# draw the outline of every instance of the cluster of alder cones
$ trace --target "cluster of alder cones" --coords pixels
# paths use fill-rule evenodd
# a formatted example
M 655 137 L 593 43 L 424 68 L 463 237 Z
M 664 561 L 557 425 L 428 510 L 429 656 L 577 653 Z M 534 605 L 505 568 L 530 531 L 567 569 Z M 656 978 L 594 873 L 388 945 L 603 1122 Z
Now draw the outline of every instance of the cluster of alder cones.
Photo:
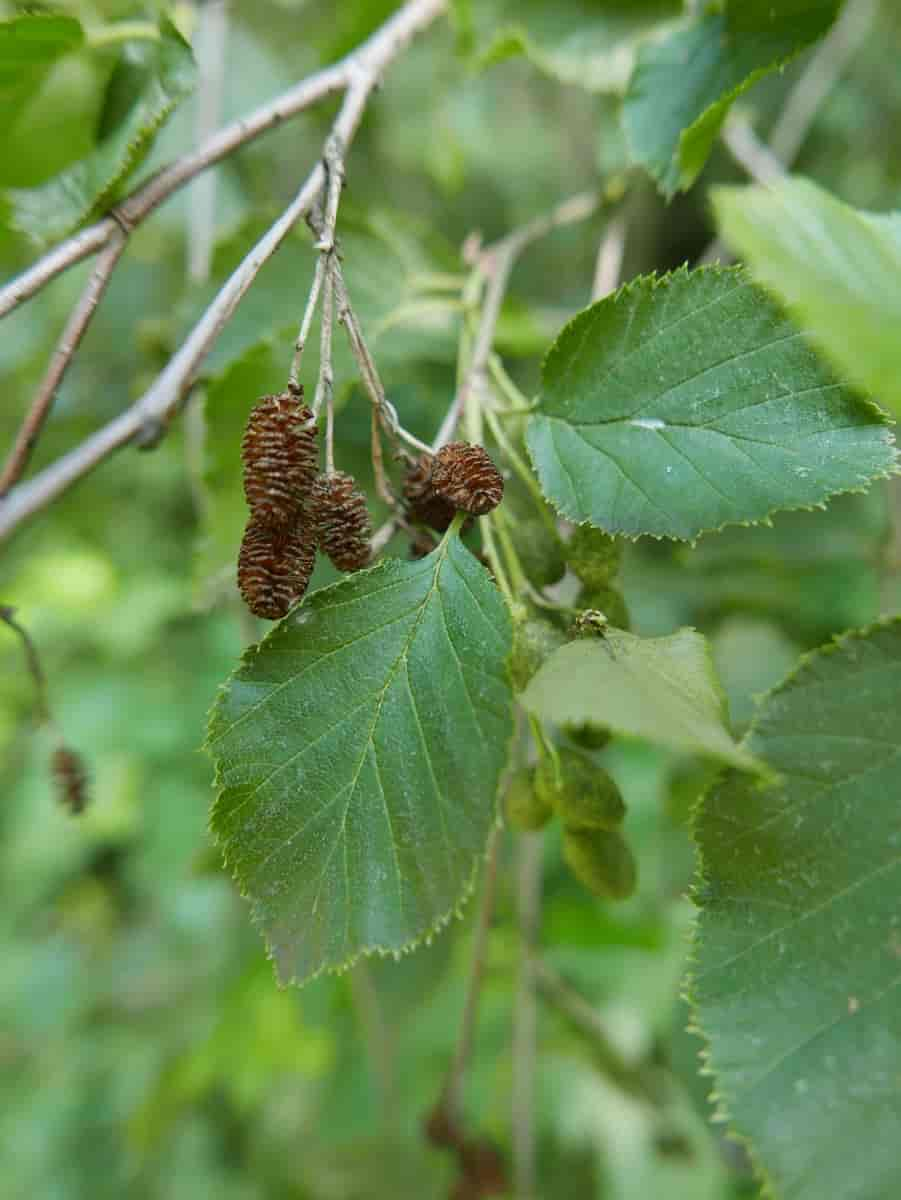
M 251 613 L 270 620 L 281 619 L 306 591 L 319 549 L 339 570 L 350 572 L 366 567 L 370 557 L 371 524 L 365 498 L 352 475 L 342 472 L 319 473 L 318 430 L 312 410 L 303 402 L 303 388 L 263 397 L 251 411 L 241 445 L 245 495 L 250 512 L 238 558 L 238 586 Z M 403 488 L 409 519 L 441 532 L 446 531 L 458 509 L 477 517 L 493 509 L 503 497 L 503 479 L 488 455 L 480 446 L 459 442 L 446 445 L 434 455 L 425 454 L 408 470 Z

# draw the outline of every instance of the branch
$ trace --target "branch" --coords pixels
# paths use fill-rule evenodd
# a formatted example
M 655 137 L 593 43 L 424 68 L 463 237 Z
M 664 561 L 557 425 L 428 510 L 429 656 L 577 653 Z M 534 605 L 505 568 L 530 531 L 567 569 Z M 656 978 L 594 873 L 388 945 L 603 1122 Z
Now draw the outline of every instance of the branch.
M 627 229 L 627 223 L 624 214 L 620 213 L 611 218 L 599 246 L 591 295 L 592 302 L 598 301 L 615 291 L 619 283 L 624 254 Z
M 0 477 L 0 497 L 4 497 L 21 476 L 52 407 L 56 394 L 73 356 L 81 342 L 96 308 L 105 291 L 117 263 L 126 245 L 126 235 L 116 227 L 111 239 L 103 251 L 66 325 L 53 353 L 47 370 L 21 426 Z
M 29 482 L 19 487 L 0 503 L 0 540 L 46 505 L 121 446 L 133 441 L 149 446 L 163 435 L 209 349 L 259 272 L 298 221 L 308 214 L 326 181 L 326 170 L 321 162 L 315 166 L 290 205 L 233 272 L 174 357 L 147 392 L 133 406 Z M 411 0 L 342 64 L 329 70 L 349 86 L 330 135 L 345 147 L 350 144 L 382 71 L 395 59 L 415 34 L 428 26 L 445 10 L 447 0 Z M 165 194 L 136 201 L 147 190 L 143 188 L 117 210 L 121 213 L 147 212 L 200 168 L 192 166 L 200 154 L 182 160 L 146 186 L 163 188 Z M 229 150 L 207 151 L 202 166 L 207 166 Z M 231 133 L 232 149 L 249 139 Z M 323 93 L 321 75 L 313 78 L 319 81 L 316 98 Z M 278 121 L 275 116 L 266 127 Z
M 746 134 L 750 127 L 745 123 L 743 132 L 736 134 L 734 122 L 727 122 L 723 132 L 724 141 L 735 159 L 759 182 L 768 183 L 791 167 L 798 155 L 822 104 L 842 76 L 870 30 L 878 9 L 877 0 L 850 0 L 829 34 L 821 43 L 789 95 L 767 143 L 762 143 L 751 133 L 753 144 Z M 722 239 L 717 235 L 698 259 L 698 265 L 730 260 L 731 256 Z

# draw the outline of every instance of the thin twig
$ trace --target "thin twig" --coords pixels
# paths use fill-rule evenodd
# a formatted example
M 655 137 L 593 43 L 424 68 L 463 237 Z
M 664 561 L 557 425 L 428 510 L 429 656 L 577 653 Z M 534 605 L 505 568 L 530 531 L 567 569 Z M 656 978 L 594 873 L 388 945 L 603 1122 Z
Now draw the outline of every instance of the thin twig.
M 494 912 L 500 829 L 494 826 L 489 837 L 483 877 L 481 902 L 474 939 L 471 968 L 464 1008 L 455 1054 L 442 1090 L 439 1106 L 454 1120 L 459 1120 L 464 1073 L 471 1056 L 485 964 L 488 936 Z
M 333 384 L 332 349 L 332 337 L 334 306 L 334 276 L 333 265 L 330 260 L 326 266 L 323 295 L 320 338 L 320 357 L 318 378 L 312 406 L 314 416 L 318 415 L 324 405 L 331 407 Z
M 629 1062 L 610 1038 L 596 1011 L 589 1002 L 540 957 L 536 955 L 532 961 L 533 976 L 538 989 L 569 1022 L 573 1027 L 587 1038 L 593 1047 L 595 1059 L 608 1078 L 626 1094 L 655 1106 L 661 1105 L 661 1090 L 656 1073 L 643 1065 Z
M 8 625 L 21 639 L 28 669 L 34 683 L 36 698 L 35 705 L 39 723 L 51 725 L 52 721 L 49 704 L 46 679 L 35 644 L 26 629 L 15 619 L 15 607 L 0 604 L 0 619 Z
M 522 250 L 532 242 L 561 226 L 586 219 L 597 211 L 601 198 L 595 193 L 579 193 L 563 202 L 548 213 L 535 219 L 510 233 L 497 242 L 479 251 L 477 272 L 488 278 L 478 327 L 468 368 L 463 374 L 454 400 L 435 438 L 434 448 L 438 449 L 451 440 L 461 415 L 466 408 L 469 394 L 482 388 L 504 296 L 513 266 Z
M 517 901 L 521 951 L 513 1015 L 512 1088 L 512 1142 L 514 1183 L 516 1200 L 533 1200 L 536 1195 L 535 1078 L 537 1051 L 537 1009 L 532 964 L 536 945 L 540 917 L 543 850 L 542 835 L 523 833 L 518 838 Z
M 609 222 L 599 245 L 591 296 L 592 301 L 597 301 L 612 293 L 618 287 L 623 261 L 627 228 L 627 223 L 624 214 L 618 212 Z
M 99 258 L 54 350 L 46 372 L 24 419 L 0 476 L 0 497 L 5 496 L 22 475 L 53 405 L 57 391 L 111 278 L 114 269 L 125 247 L 126 235 L 117 228 Z
M 173 358 L 148 391 L 133 406 L 26 484 L 21 485 L 0 502 L 0 539 L 45 506 L 121 446 L 136 440 L 146 445 L 163 435 L 191 384 L 200 365 L 239 302 L 265 264 L 297 222 L 309 212 L 325 182 L 326 170 L 321 162 L 316 165 L 290 205 L 233 272 Z M 447 0 L 411 0 L 341 65 L 340 77 L 349 85 L 331 132 L 344 147 L 351 143 L 370 96 L 383 71 L 417 33 L 434 21 L 445 9 Z M 185 171 L 185 159 L 171 169 Z
M 299 374 L 301 359 L 309 334 L 326 271 L 326 256 L 320 255 L 317 259 L 314 275 L 295 345 L 288 381 L 289 390 L 299 393 Z
M 868 34 L 878 9 L 877 0 L 851 0 L 826 38 L 822 41 L 787 98 L 766 146 L 771 161 L 779 164 L 785 172 L 793 165 L 810 131 L 821 105 L 843 75 Z M 729 262 L 732 256 L 724 241 L 718 236 L 711 241 L 698 260 L 700 266 L 718 261 Z M 730 123 L 726 123 L 724 138 L 729 133 Z M 730 152 L 736 155 L 733 147 L 729 146 Z
M 785 167 L 774 155 L 768 146 L 757 137 L 749 120 L 745 117 L 739 114 L 733 116 L 727 121 L 722 133 L 722 140 L 733 158 L 745 171 L 754 182 L 767 187 L 785 177 Z

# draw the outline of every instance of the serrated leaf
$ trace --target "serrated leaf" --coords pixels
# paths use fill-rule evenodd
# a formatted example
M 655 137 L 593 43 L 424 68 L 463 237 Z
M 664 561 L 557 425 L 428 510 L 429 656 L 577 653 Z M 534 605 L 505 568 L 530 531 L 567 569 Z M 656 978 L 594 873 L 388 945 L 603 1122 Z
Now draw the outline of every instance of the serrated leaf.
M 743 255 L 756 278 L 795 313 L 818 346 L 838 369 L 897 413 L 901 413 L 901 341 L 897 334 L 901 321 L 901 214 L 869 214 L 845 205 L 809 181 L 792 178 L 772 188 L 716 188 L 714 206 L 724 238 Z
M 250 653 L 222 692 L 210 719 L 209 744 L 217 769 L 217 792 L 211 824 L 264 932 L 281 979 L 301 982 L 321 971 L 343 969 L 362 953 L 405 951 L 441 926 L 465 898 L 495 817 L 495 794 L 511 736 L 511 695 L 505 665 L 512 637 L 504 604 L 485 571 L 454 536 L 418 563 L 389 560 L 314 594 Z
M 494 0 L 494 3 L 480 5 L 476 39 L 483 43 L 477 54 L 477 66 L 486 67 L 515 55 L 524 55 L 541 71 L 563 82 L 598 92 L 620 92 L 629 78 L 636 48 L 641 40 L 660 23 L 677 17 L 682 9 L 678 0 L 568 0 L 548 5 L 542 0 Z
M 603 638 L 581 638 L 556 650 L 533 677 L 519 701 L 532 714 L 561 725 L 597 724 L 617 733 L 642 738 L 683 751 L 699 754 L 752 771 L 760 768 L 753 755 L 737 746 L 729 732 L 725 699 L 714 670 L 706 639 L 691 629 L 667 637 L 647 639 L 611 628 Z
M 527 441 L 545 496 L 569 519 L 630 536 L 646 534 L 688 540 L 725 524 L 759 522 L 776 510 L 814 506 L 836 493 L 857 489 L 892 470 L 896 455 L 882 415 L 838 383 L 787 318 L 739 269 L 704 269 L 639 280 L 580 313 L 561 333 L 544 362 L 542 398 L 528 428 Z
M 901 622 L 895 620 L 816 651 L 764 702 L 744 747 L 766 759 L 780 775 L 779 785 L 762 791 L 738 776 L 727 778 L 703 803 L 696 823 L 702 857 L 693 995 L 696 1017 L 707 1039 L 720 1107 L 751 1144 L 781 1200 L 819 1200 L 824 1196 L 882 1200 L 901 1191 L 901 1161 L 896 1150 L 901 1127 L 901 1009 L 898 1004 L 901 949 L 897 896 L 901 878 L 898 760 L 901 749 Z
M 113 202 L 122 183 L 144 159 L 157 132 L 183 98 L 193 89 L 197 75 L 191 49 L 172 24 L 164 20 L 160 27 L 160 40 L 126 43 L 120 68 L 130 79 L 127 85 L 114 73 L 109 98 L 120 119 L 91 153 L 35 189 L 9 189 L 10 225 L 39 242 L 59 240 L 91 216 Z M 123 96 L 122 87 L 129 92 L 127 104 Z
M 641 49 L 624 101 L 623 121 L 634 160 L 647 169 L 668 196 L 691 185 L 704 165 L 721 126 L 733 102 L 762 77 L 779 68 L 830 28 L 842 0 L 788 0 L 777 5 L 770 0 L 726 0 L 725 11 L 706 13 L 685 28 Z
M 85 42 L 82 27 L 76 19 L 64 15 L 35 13 L 18 16 L 0 25 L 0 130 L 8 130 L 18 117 L 22 106 L 40 87 L 48 71 L 58 59 L 80 47 Z

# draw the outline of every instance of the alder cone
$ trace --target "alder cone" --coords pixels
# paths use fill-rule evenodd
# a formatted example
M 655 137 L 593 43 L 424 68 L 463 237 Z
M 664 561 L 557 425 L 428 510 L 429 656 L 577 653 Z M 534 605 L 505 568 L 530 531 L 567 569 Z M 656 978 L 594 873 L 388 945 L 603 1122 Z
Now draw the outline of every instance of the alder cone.
M 284 529 L 274 527 L 256 517 L 251 517 L 245 530 L 238 558 L 238 586 L 243 599 L 254 615 L 271 620 L 284 617 L 294 602 L 303 596 L 309 583 L 315 560 L 315 539 L 309 528 L 296 521 Z
M 432 455 L 423 453 L 415 464 L 408 469 L 403 484 L 403 493 L 409 517 L 415 522 L 428 527 L 439 533 L 445 532 L 452 522 L 456 510 L 452 504 L 436 493 L 432 483 L 432 471 L 434 459 Z
M 371 524 L 365 496 L 357 487 L 353 475 L 342 472 L 316 478 L 311 495 L 310 510 L 319 546 L 338 570 L 350 572 L 366 567 L 370 557 Z
M 75 815 L 82 813 L 86 807 L 88 798 L 87 789 L 88 776 L 83 760 L 76 752 L 66 746 L 58 746 L 51 755 L 51 769 L 57 789 L 60 802 Z
M 489 455 L 480 445 L 463 442 L 452 442 L 442 447 L 435 456 L 432 466 L 431 484 L 435 492 L 455 508 L 476 516 L 484 515 L 497 507 L 503 497 L 504 487 L 503 478 Z
M 270 525 L 285 527 L 292 525 L 310 492 L 318 470 L 317 428 L 310 408 L 303 403 L 302 392 L 298 395 L 288 392 L 264 396 L 251 411 L 241 443 L 245 496 L 253 517 Z

